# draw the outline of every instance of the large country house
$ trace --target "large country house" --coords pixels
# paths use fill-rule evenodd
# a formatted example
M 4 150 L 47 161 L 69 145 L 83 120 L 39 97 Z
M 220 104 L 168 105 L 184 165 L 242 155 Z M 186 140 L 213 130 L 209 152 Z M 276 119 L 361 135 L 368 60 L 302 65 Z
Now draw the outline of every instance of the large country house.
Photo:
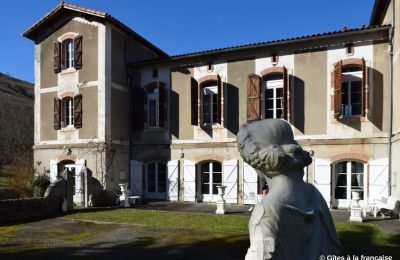
M 241 159 L 236 146 L 236 135 L 240 126 L 247 121 L 269 118 L 282 118 L 291 124 L 297 141 L 313 155 L 313 163 L 304 170 L 304 179 L 318 188 L 331 208 L 349 208 L 352 188 L 362 189 L 362 203 L 391 194 L 400 195 L 400 145 L 400 104 L 398 100 L 400 89 L 400 16 L 400 5 L 394 5 L 394 1 L 382 1 L 376 0 L 369 26 L 299 37 L 172 56 L 167 54 L 107 13 L 70 4 L 62 3 L 22 34 L 35 42 L 35 135 L 34 158 L 49 167 L 52 181 L 66 168 L 75 171 L 78 180 L 84 166 L 108 190 L 119 191 L 119 183 L 129 183 L 133 194 L 149 199 L 196 202 L 214 202 L 217 198 L 217 185 L 226 184 L 226 199 L 228 203 L 253 204 L 263 183 L 254 170 Z

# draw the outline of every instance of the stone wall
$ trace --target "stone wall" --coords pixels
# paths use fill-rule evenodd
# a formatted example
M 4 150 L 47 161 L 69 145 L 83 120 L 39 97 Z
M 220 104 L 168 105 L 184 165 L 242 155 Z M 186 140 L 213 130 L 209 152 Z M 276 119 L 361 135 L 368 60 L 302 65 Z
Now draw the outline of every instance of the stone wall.
M 43 217 L 56 214 L 61 211 L 61 197 L 47 197 L 45 198 L 28 198 L 20 199 L 0 200 L 0 222 L 14 221 L 18 220 Z

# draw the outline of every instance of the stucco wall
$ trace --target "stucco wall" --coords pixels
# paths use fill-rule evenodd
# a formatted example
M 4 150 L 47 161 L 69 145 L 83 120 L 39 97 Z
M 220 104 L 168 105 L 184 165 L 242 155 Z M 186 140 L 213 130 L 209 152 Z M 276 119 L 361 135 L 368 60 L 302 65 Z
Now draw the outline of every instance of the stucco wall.
M 111 129 L 112 139 L 114 140 L 129 141 L 129 108 L 128 93 L 125 91 L 123 91 L 113 88 L 111 90 Z
M 295 117 L 294 123 L 299 120 L 303 121 L 303 126 L 296 129 L 295 135 L 303 134 L 310 135 L 326 134 L 327 116 L 327 89 L 326 85 L 327 79 L 327 67 L 323 65 L 327 64 L 327 59 L 326 50 L 320 50 L 306 53 L 298 53 L 294 55 L 295 71 L 295 78 L 292 98 L 297 100 L 296 105 L 293 109 L 294 119 Z M 302 113 L 298 111 L 305 111 Z M 305 94 L 300 94 L 302 92 Z
M 40 126 L 40 140 L 45 141 L 52 140 L 56 140 L 57 138 L 57 132 L 54 128 L 54 114 L 53 110 L 54 104 L 54 98 L 57 97 L 57 92 L 53 92 L 49 93 L 44 93 L 40 94 L 40 108 L 41 106 L 40 113 L 40 117 L 41 121 Z
M 227 109 L 225 114 L 226 116 L 226 127 L 228 130 L 228 137 L 235 137 L 240 126 L 247 121 L 247 84 L 248 74 L 255 72 L 255 62 L 254 58 L 250 58 L 250 59 L 234 61 L 228 61 L 227 66 L 227 75 L 228 80 L 226 88 L 226 107 Z
M 57 41 L 57 38 L 68 32 L 78 33 L 82 35 L 82 43 L 83 63 L 82 69 L 79 70 L 79 82 L 88 81 L 96 81 L 98 77 L 97 73 L 98 71 L 97 65 L 98 57 L 98 30 L 97 26 L 88 23 L 84 23 L 82 18 L 71 20 L 44 40 L 41 43 L 41 53 L 40 57 L 41 67 L 41 84 L 40 88 L 54 87 L 58 85 L 57 75 L 54 71 L 54 42 Z
M 98 134 L 98 104 L 98 94 L 97 96 L 98 88 L 96 87 L 91 87 L 89 88 L 81 88 L 80 91 L 82 95 L 83 102 L 82 107 L 83 111 L 82 120 L 83 118 L 82 127 L 79 131 L 79 139 L 93 139 L 97 138 Z

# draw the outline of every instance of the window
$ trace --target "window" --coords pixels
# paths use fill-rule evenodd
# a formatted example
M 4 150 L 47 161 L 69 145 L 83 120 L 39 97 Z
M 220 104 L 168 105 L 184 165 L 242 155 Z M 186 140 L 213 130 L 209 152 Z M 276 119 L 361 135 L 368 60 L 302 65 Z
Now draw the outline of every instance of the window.
M 201 127 L 214 125 L 218 124 L 223 125 L 224 109 L 224 105 L 223 100 L 224 92 L 223 83 L 218 75 L 208 75 L 198 81 L 193 78 L 191 80 L 191 124 L 196 125 Z
M 342 94 L 341 115 L 342 117 L 355 116 L 361 116 L 362 112 L 362 71 L 360 67 L 344 67 L 342 70 L 342 91 L 341 96 Z
M 217 123 L 218 119 L 218 90 L 217 86 L 212 84 L 203 88 L 202 98 L 203 118 L 203 124 L 213 124 Z
M 365 65 L 365 59 L 358 59 L 350 58 L 352 59 L 343 60 L 335 63 L 332 76 L 333 86 L 333 95 L 331 99 L 331 110 L 333 110 L 334 116 L 337 119 L 343 119 L 349 117 L 364 117 L 368 108 L 368 69 Z
M 349 55 L 353 55 L 354 53 L 354 46 L 351 42 L 350 44 L 347 44 L 346 47 L 346 54 Z
M 73 127 L 74 125 L 74 112 L 73 99 L 72 97 L 68 97 L 68 98 L 63 99 L 63 106 L 64 116 L 63 120 L 64 124 L 64 127 Z
M 145 86 L 145 108 L 146 108 L 144 121 L 146 126 L 150 128 L 164 127 L 166 125 L 167 111 L 167 107 L 166 102 L 167 98 L 165 90 L 165 84 L 161 82 L 157 81 L 158 82 L 153 82 Z
M 147 95 L 148 103 L 148 127 L 157 127 L 158 125 L 158 113 L 159 113 L 157 104 L 158 98 L 158 88 L 154 87 L 149 90 Z
M 351 190 L 359 190 L 361 201 L 364 197 L 364 165 L 362 162 L 354 161 L 342 161 L 334 165 L 335 173 L 335 183 L 334 196 L 338 203 L 339 207 L 348 207 L 351 199 Z
M 152 163 L 147 164 L 147 171 L 146 182 L 147 190 L 146 188 L 147 194 L 147 198 L 165 198 L 166 189 L 167 185 L 167 176 L 166 163 L 154 162 Z
M 262 71 L 261 74 L 264 77 L 261 77 L 256 74 L 249 74 L 247 84 L 247 121 L 259 120 L 269 118 L 282 118 L 289 121 L 290 117 L 290 110 L 291 110 L 289 94 L 290 88 L 290 78 L 285 67 L 272 67 Z
M 62 99 L 62 100 L 56 97 L 54 99 L 54 129 L 57 130 L 68 127 L 73 127 L 77 129 L 82 127 L 82 94 L 78 94 L 73 97 L 66 97 Z
M 202 164 L 201 163 L 200 169 L 201 167 L 201 191 L 203 195 L 217 195 L 218 191 L 217 186 L 223 185 L 222 184 L 222 167 L 221 163 L 217 162 L 206 162 Z
M 82 36 L 80 35 L 73 37 L 74 33 L 69 33 L 68 38 L 62 41 L 58 41 L 54 42 L 54 73 L 58 73 L 64 70 L 73 69 L 77 70 L 82 68 Z
M 278 62 L 278 55 L 277 54 L 273 54 L 272 56 L 271 54 L 271 63 L 272 65 L 276 65 Z
M 65 58 L 63 59 L 64 61 L 64 69 L 66 69 L 73 68 L 74 66 L 74 43 L 73 39 L 68 39 L 62 43 L 63 54 Z
M 283 90 L 283 82 L 282 75 L 273 75 L 269 77 L 265 78 L 264 85 L 264 94 L 265 92 L 264 99 L 264 118 L 283 118 L 283 97 L 284 99 Z

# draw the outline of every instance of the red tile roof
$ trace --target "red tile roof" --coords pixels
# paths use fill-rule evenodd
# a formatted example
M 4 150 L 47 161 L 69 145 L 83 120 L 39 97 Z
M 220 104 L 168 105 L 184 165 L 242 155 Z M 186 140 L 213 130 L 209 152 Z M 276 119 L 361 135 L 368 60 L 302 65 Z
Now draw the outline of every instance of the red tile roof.
M 149 48 L 157 53 L 162 57 L 167 57 L 168 55 L 163 51 L 131 29 L 126 25 L 120 21 L 109 14 L 105 12 L 93 9 L 83 7 L 67 3 L 62 2 L 48 13 L 41 19 L 33 25 L 22 34 L 25 38 L 34 39 L 34 34 L 45 22 L 54 17 L 58 15 L 63 10 L 69 10 L 87 14 L 98 17 L 104 19 L 113 23 L 121 29 L 131 35 L 144 44 Z

